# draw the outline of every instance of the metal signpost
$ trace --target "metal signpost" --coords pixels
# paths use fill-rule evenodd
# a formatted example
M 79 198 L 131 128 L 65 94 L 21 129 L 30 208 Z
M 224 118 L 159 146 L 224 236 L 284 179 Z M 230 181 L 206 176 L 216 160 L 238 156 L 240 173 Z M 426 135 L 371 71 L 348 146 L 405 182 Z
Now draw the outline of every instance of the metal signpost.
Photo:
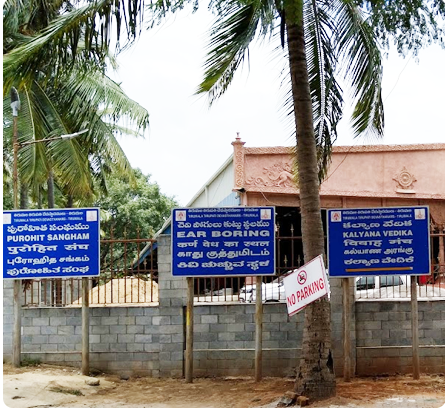
M 348 287 L 346 281 L 348 277 L 386 275 L 411 275 L 411 302 L 413 365 L 413 375 L 416 380 L 420 378 L 418 347 L 418 313 L 416 283 L 416 275 L 429 275 L 431 271 L 430 258 L 430 219 L 428 206 L 418 206 L 350 209 L 346 208 L 328 210 L 328 257 L 329 275 L 335 277 L 344 277 L 343 289 L 345 318 L 344 323 L 344 333 L 345 345 L 348 344 L 350 324 L 348 320 L 349 296 Z M 349 374 L 349 368 L 345 368 L 345 373 Z M 345 356 L 350 353 L 345 350 Z
M 187 277 L 186 345 L 186 359 L 185 368 L 186 382 L 192 383 L 193 373 L 193 306 L 194 290 L 193 277 L 244 276 L 256 276 L 256 302 L 255 377 L 256 382 L 262 379 L 262 312 L 261 275 L 275 275 L 275 209 L 271 207 L 224 207 L 220 208 L 188 208 L 172 209 L 172 275 Z
M 3 279 L 18 279 L 82 277 L 82 374 L 89 374 L 89 332 L 88 293 L 88 277 L 99 276 L 100 272 L 99 260 L 99 229 L 100 217 L 98 208 L 71 208 L 63 209 L 17 210 L 3 212 Z M 20 297 L 15 295 L 15 312 L 13 358 L 16 366 L 20 366 L 21 324 Z

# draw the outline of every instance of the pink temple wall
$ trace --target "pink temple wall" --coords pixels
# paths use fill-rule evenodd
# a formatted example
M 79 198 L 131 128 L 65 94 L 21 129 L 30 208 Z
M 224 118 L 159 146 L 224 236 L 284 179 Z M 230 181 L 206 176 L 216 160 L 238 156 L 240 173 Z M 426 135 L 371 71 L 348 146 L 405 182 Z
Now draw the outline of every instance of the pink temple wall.
M 371 146 L 354 147 L 350 150 L 346 147 L 340 147 L 334 150 L 327 180 L 322 183 L 321 194 L 340 194 L 349 196 L 372 197 L 381 197 L 411 199 L 445 199 L 445 178 L 439 176 L 445 174 L 445 144 L 431 145 Z
M 433 205 L 432 213 L 441 223 L 445 223 L 445 144 L 420 144 L 412 145 L 341 146 L 334 148 L 327 178 L 322 183 L 320 192 L 323 207 L 355 207 L 411 205 L 420 203 Z M 294 158 L 290 147 L 273 147 L 253 148 L 245 147 L 238 137 L 234 144 L 235 190 L 242 191 L 242 203 L 246 205 L 262 205 L 299 206 L 298 193 L 294 179 Z

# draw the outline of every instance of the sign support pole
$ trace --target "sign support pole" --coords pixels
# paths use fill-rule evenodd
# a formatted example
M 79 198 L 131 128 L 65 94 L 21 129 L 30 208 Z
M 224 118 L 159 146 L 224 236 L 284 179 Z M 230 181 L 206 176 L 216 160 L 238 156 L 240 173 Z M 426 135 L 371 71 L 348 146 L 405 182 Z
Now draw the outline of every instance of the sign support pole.
M 419 343 L 418 320 L 418 313 L 417 290 L 417 283 L 416 276 L 411 276 L 411 312 L 412 342 L 412 346 L 413 362 L 412 360 L 413 368 L 413 378 L 417 380 L 420 378 L 419 361 Z
M 262 362 L 262 299 L 261 276 L 275 274 L 275 212 L 274 207 L 267 206 L 259 207 L 235 207 L 197 208 L 172 208 L 171 244 L 172 276 L 187 277 L 186 329 L 185 366 L 184 370 L 186 382 L 191 384 L 193 376 L 193 312 L 194 290 L 193 277 L 226 277 L 234 275 L 251 275 L 257 277 L 255 321 L 256 326 L 255 345 L 255 377 L 257 381 L 261 379 Z M 194 247 L 193 251 L 184 251 L 189 247 Z M 252 248 L 261 246 L 261 250 Z M 254 242 L 251 241 L 253 237 L 257 237 Z
M 185 363 L 185 373 L 186 383 L 193 383 L 193 315 L 194 293 L 194 281 L 193 277 L 187 277 L 187 295 L 186 318 L 186 340 Z
M 89 281 L 87 277 L 83 277 L 82 280 L 82 374 L 88 376 L 89 374 Z
M 257 382 L 261 381 L 262 377 L 262 327 L 263 317 L 262 294 L 262 277 L 257 275 L 256 280 L 256 294 L 255 317 L 255 323 L 256 327 L 255 334 L 255 381 Z
M 21 318 L 22 314 L 21 301 L 21 279 L 14 279 L 13 296 L 14 326 L 12 357 L 12 362 L 14 367 L 20 367 L 21 361 Z M 19 209 L 18 198 L 18 151 L 19 147 L 18 140 L 18 119 L 17 114 L 13 116 L 13 191 L 14 209 Z M 11 94 L 12 96 L 12 89 Z
M 21 361 L 21 318 L 22 314 L 21 303 L 21 280 L 15 278 L 14 282 L 13 293 L 13 300 L 14 322 L 13 347 L 12 354 L 13 367 L 20 367 Z
M 349 282 L 349 278 L 342 278 L 343 302 L 343 352 L 344 360 L 343 375 L 345 382 L 350 382 L 351 372 L 351 342 L 350 338 L 351 336 L 350 332 L 351 324 L 350 305 Z
M 14 323 L 13 327 L 12 364 L 19 368 L 21 359 L 22 306 L 23 280 L 30 281 L 36 278 L 46 278 L 53 279 L 57 284 L 62 278 L 73 277 L 82 277 L 82 370 L 84 374 L 89 374 L 89 285 L 88 276 L 99 276 L 99 231 L 100 217 L 98 208 L 82 208 L 56 209 L 18 209 L 3 212 L 3 234 L 4 238 L 3 251 L 3 279 L 9 279 L 14 277 L 13 303 Z M 17 247 L 8 246 L 7 242 L 25 242 L 30 240 L 33 244 L 28 246 L 27 257 L 32 260 L 32 267 L 39 267 L 28 269 L 25 262 L 14 260 L 13 264 L 10 260 L 16 258 Z M 55 225 L 57 230 L 71 231 L 72 234 L 45 233 L 48 228 L 48 220 Z M 55 294 L 51 289 L 51 304 L 60 305 L 62 297 L 60 291 Z M 27 229 L 21 227 L 30 225 L 34 231 L 40 231 L 30 239 L 26 233 Z M 41 252 L 51 251 L 51 262 L 49 257 L 43 258 Z M 62 245 L 54 245 L 61 240 L 65 240 Z M 19 264 L 18 268 L 12 268 L 11 265 Z M 58 262 L 56 266 L 51 265 L 54 261 Z M 60 286 L 56 285 L 57 289 L 61 290 Z M 22 270 L 20 264 L 24 265 Z

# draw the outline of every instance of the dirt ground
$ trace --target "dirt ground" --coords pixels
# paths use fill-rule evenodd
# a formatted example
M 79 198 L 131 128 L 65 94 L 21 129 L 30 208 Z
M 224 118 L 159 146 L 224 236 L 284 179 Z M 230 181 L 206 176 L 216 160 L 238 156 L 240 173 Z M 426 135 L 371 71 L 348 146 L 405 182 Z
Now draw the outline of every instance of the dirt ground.
M 33 367 L 14 368 L 9 365 L 3 365 L 3 401 L 8 407 L 15 408 L 61 407 L 80 408 L 123 408 L 127 407 L 176 408 L 228 408 L 277 407 L 281 397 L 288 391 L 293 390 L 293 378 L 266 378 L 258 383 L 248 377 L 199 378 L 188 384 L 182 379 L 131 378 L 125 381 L 116 375 L 101 374 L 94 377 L 83 376 L 77 368 L 53 366 L 41 364 Z M 308 407 L 381 407 L 404 408 L 413 407 L 436 408 L 445 406 L 445 376 L 441 375 L 430 376 L 422 375 L 420 380 L 414 380 L 408 376 L 369 378 L 355 378 L 348 384 L 338 378 L 337 389 L 337 396 L 324 401 L 311 403 Z M 98 386 L 90 386 L 85 382 L 97 379 L 101 382 Z

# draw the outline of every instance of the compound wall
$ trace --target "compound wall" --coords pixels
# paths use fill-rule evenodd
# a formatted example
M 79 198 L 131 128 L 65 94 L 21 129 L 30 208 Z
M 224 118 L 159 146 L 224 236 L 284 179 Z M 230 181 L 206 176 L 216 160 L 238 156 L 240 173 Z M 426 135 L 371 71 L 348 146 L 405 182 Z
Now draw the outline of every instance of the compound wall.
M 378 302 L 372 301 L 367 302 L 356 302 L 355 307 L 357 320 L 356 325 L 357 373 L 362 375 L 391 374 L 412 372 L 411 321 L 411 302 L 393 301 Z M 445 369 L 445 301 L 420 301 L 418 305 L 419 327 L 419 358 L 421 372 L 432 373 L 443 373 Z
M 90 307 L 90 367 L 121 374 L 160 377 L 182 377 L 184 371 L 186 285 L 185 278 L 171 276 L 170 269 L 170 235 L 158 237 L 159 306 Z M 194 375 L 201 376 L 254 375 L 255 306 L 248 304 L 207 304 L 194 306 Z M 353 355 L 353 374 L 368 375 L 411 371 L 410 326 L 410 302 L 368 301 L 351 304 L 352 316 L 351 334 Z M 23 308 L 22 359 L 39 359 L 43 362 L 81 367 L 81 309 L 77 307 L 53 308 Z M 264 304 L 263 313 L 263 376 L 292 376 L 298 363 L 303 329 L 303 313 L 288 318 L 285 303 Z M 421 354 L 421 371 L 434 373 L 445 372 L 445 301 L 419 302 L 419 319 Z M 331 279 L 331 323 L 335 373 L 341 377 L 343 371 L 341 279 Z M 12 299 L 12 281 L 3 281 L 3 355 L 5 361 L 11 361 L 13 316 Z

